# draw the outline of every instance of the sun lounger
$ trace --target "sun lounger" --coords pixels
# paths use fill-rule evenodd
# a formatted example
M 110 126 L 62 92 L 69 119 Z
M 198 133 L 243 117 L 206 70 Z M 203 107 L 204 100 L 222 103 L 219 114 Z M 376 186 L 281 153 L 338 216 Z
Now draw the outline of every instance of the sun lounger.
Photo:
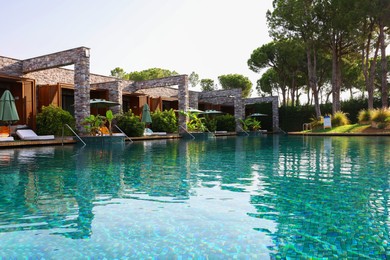
M 147 136 L 151 136 L 153 135 L 164 136 L 168 134 L 165 132 L 155 132 L 148 128 L 145 128 L 144 135 Z
M 10 136 L 8 137 L 0 137 L 0 142 L 7 141 L 14 141 L 14 137 Z
M 20 129 L 16 131 L 16 133 L 21 140 L 51 140 L 55 138 L 54 135 L 42 135 L 38 136 L 33 130 L 27 129 Z

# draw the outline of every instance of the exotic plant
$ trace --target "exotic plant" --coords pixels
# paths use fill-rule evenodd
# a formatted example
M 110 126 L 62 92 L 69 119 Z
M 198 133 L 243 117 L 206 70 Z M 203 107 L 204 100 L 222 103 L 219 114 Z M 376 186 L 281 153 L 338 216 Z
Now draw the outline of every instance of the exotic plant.
M 163 110 L 165 111 L 155 110 L 157 111 L 151 113 L 152 123 L 152 130 L 158 132 L 165 132 L 172 133 L 177 131 L 178 127 L 178 123 L 176 115 L 173 109 L 169 109 L 171 110 Z
M 386 119 L 390 117 L 390 109 L 384 108 L 386 109 L 381 108 L 383 109 L 377 109 L 371 110 L 371 120 L 375 122 L 380 123 L 386 122 Z
M 261 127 L 261 122 L 252 117 L 249 117 L 244 120 L 241 120 L 242 126 L 245 131 L 258 131 Z
M 348 125 L 350 122 L 347 115 L 349 115 L 348 114 L 341 111 L 337 111 L 339 112 L 334 113 L 331 119 L 332 125 L 333 126 L 339 126 Z
M 106 117 L 105 117 L 109 125 L 108 128 L 110 135 L 112 135 L 112 122 L 115 118 L 115 116 L 114 116 L 112 111 L 111 110 L 107 110 L 106 113 Z
M 141 136 L 143 136 L 145 128 L 145 124 L 144 123 L 140 121 L 140 117 L 139 116 L 135 116 L 131 109 L 126 113 L 118 114 L 116 117 L 117 124 L 120 129 L 128 136 L 136 137 Z
M 319 118 L 315 117 L 317 116 L 313 116 L 310 118 L 310 122 L 312 129 L 318 129 L 322 128 L 324 124 L 324 120 L 322 116 Z
M 390 123 L 390 109 L 386 108 L 381 108 L 383 109 L 375 109 L 371 111 L 371 121 L 375 123 L 377 127 L 382 129 L 387 127 L 386 126 Z
M 198 117 L 198 114 L 189 112 L 180 111 L 180 113 L 188 117 L 189 119 L 189 121 L 187 123 L 187 130 L 191 132 L 204 132 L 208 130 L 204 123 L 205 119 L 204 117 Z
M 64 128 L 65 123 L 66 124 L 73 128 L 75 127 L 75 121 L 72 115 L 68 112 L 59 107 L 52 105 L 47 106 L 42 106 L 42 112 L 38 113 L 36 118 L 37 130 L 37 134 L 42 135 L 46 135 L 51 134 L 59 136 L 62 135 L 63 128 L 65 135 L 71 135 L 73 134 L 68 128 Z
M 86 133 L 91 135 L 96 136 L 101 134 L 100 129 L 105 123 L 105 119 L 103 116 L 99 115 L 91 115 L 83 119 L 82 125 L 83 124 L 86 131 Z
M 359 111 L 358 116 L 358 122 L 361 124 L 368 124 L 370 122 L 371 118 L 371 111 L 366 109 L 363 109 Z

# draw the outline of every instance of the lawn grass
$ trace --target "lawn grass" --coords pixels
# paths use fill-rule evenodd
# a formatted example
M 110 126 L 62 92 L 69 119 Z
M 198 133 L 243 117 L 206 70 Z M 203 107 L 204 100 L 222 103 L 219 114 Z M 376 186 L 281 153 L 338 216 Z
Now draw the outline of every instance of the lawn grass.
M 304 131 L 300 132 L 303 133 L 329 133 L 334 134 L 341 133 L 339 134 L 348 133 L 390 133 L 390 129 L 382 129 L 374 128 L 369 124 L 349 124 L 351 125 L 347 125 L 330 128 L 324 129 L 316 129 Z
M 351 125 L 347 125 L 330 128 L 324 129 L 313 130 L 312 132 L 321 133 L 361 133 L 366 131 L 372 126 L 368 124 L 367 125 L 353 124 L 349 124 Z

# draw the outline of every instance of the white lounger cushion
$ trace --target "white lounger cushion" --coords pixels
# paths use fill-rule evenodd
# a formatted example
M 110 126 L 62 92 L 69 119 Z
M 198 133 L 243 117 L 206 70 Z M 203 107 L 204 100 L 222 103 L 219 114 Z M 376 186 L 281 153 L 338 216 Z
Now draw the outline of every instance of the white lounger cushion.
M 162 136 L 168 134 L 165 132 L 154 132 L 150 129 L 149 128 L 145 128 L 144 133 L 145 136 L 158 135 Z
M 54 139 L 54 135 L 44 135 L 38 136 L 33 130 L 27 129 L 20 129 L 16 131 L 16 133 L 21 140 L 50 140 Z
M 0 141 L 14 141 L 14 137 L 10 136 L 8 137 L 0 137 Z

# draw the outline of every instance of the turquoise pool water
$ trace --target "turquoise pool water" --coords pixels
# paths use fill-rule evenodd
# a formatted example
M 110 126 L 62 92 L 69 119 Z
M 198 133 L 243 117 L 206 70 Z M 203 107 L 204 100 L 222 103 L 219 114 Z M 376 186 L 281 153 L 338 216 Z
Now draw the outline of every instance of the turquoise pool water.
M 390 137 L 317 137 L 269 136 L 257 137 L 217 138 L 205 141 L 162 140 L 104 147 L 89 147 L 69 146 L 0 150 L 0 258 L 61 259 L 291 259 L 390 259 L 389 217 L 390 175 Z

